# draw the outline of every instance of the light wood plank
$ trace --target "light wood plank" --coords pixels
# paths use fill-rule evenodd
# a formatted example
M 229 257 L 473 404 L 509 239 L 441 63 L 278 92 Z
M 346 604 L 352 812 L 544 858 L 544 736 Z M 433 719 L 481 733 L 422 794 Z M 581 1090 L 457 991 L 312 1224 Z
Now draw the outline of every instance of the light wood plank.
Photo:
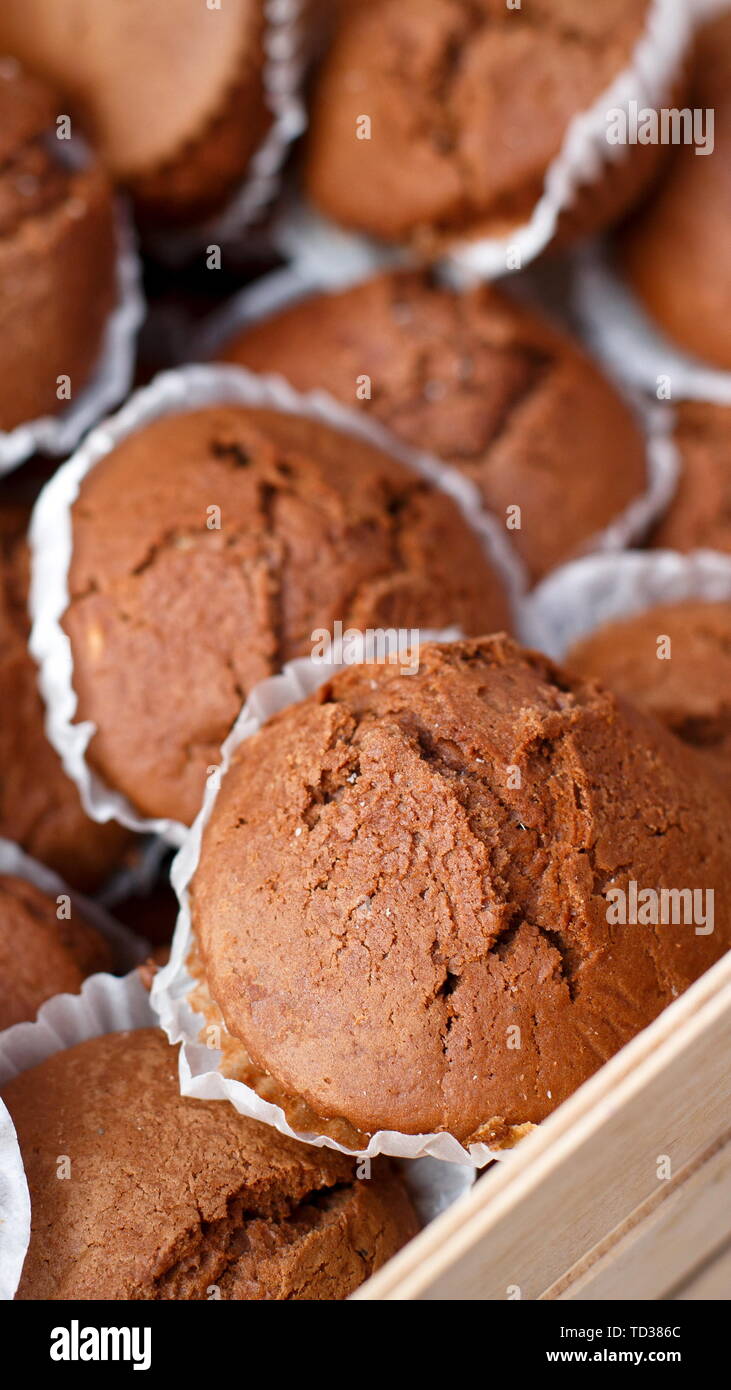
M 713 1259 L 708 1262 L 672 1296 L 677 1300 L 682 1301 L 696 1300 L 709 1301 L 717 1300 L 731 1301 L 731 1243 Z
M 731 1133 L 702 1156 L 687 1165 L 582 1262 L 542 1295 L 546 1298 L 611 1301 L 620 1299 L 647 1300 L 662 1299 L 731 1234 Z
M 516 1285 L 522 1298 L 538 1298 L 659 1191 L 658 1158 L 668 1155 L 675 1174 L 723 1136 L 731 1116 L 731 957 L 730 953 L 602 1069 L 463 1198 L 437 1220 L 355 1295 L 358 1300 L 449 1299 L 505 1299 Z

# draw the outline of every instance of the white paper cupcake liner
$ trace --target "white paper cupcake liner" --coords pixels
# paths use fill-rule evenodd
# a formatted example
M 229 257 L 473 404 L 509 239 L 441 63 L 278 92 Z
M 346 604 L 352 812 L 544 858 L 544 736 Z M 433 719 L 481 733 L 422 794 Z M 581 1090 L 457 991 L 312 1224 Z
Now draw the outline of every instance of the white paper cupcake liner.
M 114 920 L 100 903 L 86 897 L 67 886 L 60 877 L 47 867 L 24 853 L 16 843 L 0 838 L 0 874 L 20 878 L 32 884 L 49 897 L 55 899 L 62 895 L 68 896 L 83 918 L 109 942 L 113 949 L 117 968 L 121 970 L 128 970 L 149 956 L 149 946 L 133 932 Z
M 584 334 L 598 358 L 617 380 L 634 386 L 656 398 L 659 386 L 669 382 L 673 400 L 695 399 L 731 406 L 731 373 L 715 368 L 688 354 L 672 342 L 656 327 L 640 302 L 613 266 L 607 249 L 600 246 L 588 248 L 577 257 L 574 284 L 574 302 Z
M 156 1022 L 150 1008 L 149 995 L 138 972 L 134 970 L 125 976 L 117 977 L 104 973 L 87 977 L 78 994 L 62 994 L 55 996 L 42 1005 L 35 1020 L 16 1024 L 0 1033 L 0 1089 L 20 1073 L 37 1065 L 56 1052 L 68 1049 L 92 1037 L 132 1029 L 155 1026 Z
M 13 1123 L 4 1104 L 0 1100 L 0 1300 L 8 1301 L 13 1298 L 18 1285 L 30 1237 L 30 1199 L 21 1156 Z
M 680 468 L 679 454 L 673 438 L 674 412 L 658 402 L 649 401 L 630 388 L 629 384 L 614 381 L 637 415 L 646 442 L 647 484 L 645 492 L 636 497 L 608 526 L 588 539 L 582 548 L 585 554 L 597 552 L 622 552 L 643 539 L 653 524 L 661 518 L 673 498 L 677 485 Z M 587 458 L 587 466 L 592 467 L 592 460 Z
M 71 452 L 88 429 L 127 394 L 133 378 L 136 336 L 145 311 L 139 263 L 128 215 L 122 205 L 118 203 L 117 216 L 118 253 L 117 258 L 118 301 L 106 325 L 98 363 L 92 376 L 75 399 L 58 416 L 46 416 L 20 425 L 10 431 L 0 431 L 0 476 L 9 472 L 38 450 L 53 456 L 62 456 Z
M 561 662 L 574 643 L 605 624 L 646 610 L 656 605 L 699 599 L 710 601 L 731 601 L 731 557 L 707 549 L 684 554 L 664 549 L 642 552 L 628 552 L 610 557 L 602 555 L 590 556 L 558 569 L 541 583 L 525 603 L 522 614 L 522 638 L 527 643 Z
M 0 1033 L 0 1087 L 57 1052 L 72 1047 L 91 1038 L 110 1033 L 159 1026 L 147 992 L 137 971 L 120 979 L 103 973 L 86 980 L 79 995 L 59 995 L 43 1005 L 35 1022 L 19 1024 Z M 30 1200 L 17 1141 L 9 1114 L 0 1100 L 0 1298 L 13 1299 L 18 1284 L 30 1236 Z M 444 1165 L 428 1158 L 419 1163 L 403 1165 L 402 1170 L 422 1222 L 426 1224 L 471 1187 L 476 1175 L 473 1166 Z
M 266 28 L 264 38 L 264 96 L 274 120 L 254 155 L 241 185 L 223 211 L 195 226 L 152 233 L 145 239 L 149 248 L 160 260 L 171 265 L 181 264 L 202 248 L 212 243 L 223 247 L 236 243 L 271 204 L 279 190 L 283 166 L 292 143 L 305 131 L 307 120 L 302 94 L 302 85 L 310 48 L 307 18 L 307 0 L 265 0 Z
M 477 489 L 456 471 L 431 456 L 407 449 L 374 421 L 346 409 L 322 393 L 299 395 L 280 378 L 256 375 L 232 366 L 190 366 L 161 374 L 150 385 L 132 396 L 123 409 L 87 437 L 75 455 L 57 471 L 36 502 L 29 533 L 32 561 L 30 608 L 33 621 L 30 648 L 39 668 L 40 685 L 47 709 L 46 731 L 68 774 L 78 786 L 86 813 L 99 822 L 114 819 L 136 831 L 157 833 L 173 844 L 181 844 L 187 829 L 177 821 L 141 817 L 125 797 L 105 785 L 86 763 L 86 750 L 95 731 L 92 722 L 74 723 L 77 700 L 74 690 L 71 645 L 60 624 L 68 603 L 68 575 L 72 549 L 71 511 L 84 476 L 123 438 L 161 416 L 221 403 L 261 406 L 312 417 L 372 443 L 397 458 L 453 498 L 504 581 L 515 610 L 523 587 L 523 576 L 500 525 L 484 511 Z
M 503 236 L 467 240 L 452 247 L 442 256 L 443 265 L 453 279 L 461 283 L 478 279 L 492 279 L 507 273 L 508 255 L 525 267 L 542 253 L 554 238 L 561 215 L 571 209 L 578 193 L 598 183 L 606 167 L 626 159 L 627 148 L 607 143 L 607 111 L 616 108 L 627 110 L 630 102 L 637 102 L 639 107 L 657 107 L 670 93 L 678 75 L 696 22 L 695 0 L 652 0 L 644 31 L 636 45 L 629 64 L 600 95 L 590 108 L 574 116 L 567 129 L 559 152 L 546 171 L 542 194 L 529 219 Z M 364 272 L 389 262 L 396 253 L 370 238 L 344 233 L 328 221 L 301 210 L 281 224 L 276 237 L 285 254 L 305 263 L 307 270 L 317 276 L 319 288 L 337 285 L 343 260 L 361 258 Z M 302 246 L 303 227 L 307 238 Z
M 154 978 L 151 1003 L 170 1042 L 181 1042 L 180 1071 L 182 1094 L 208 1099 L 227 1099 L 239 1112 L 273 1126 L 282 1134 L 318 1146 L 326 1146 L 343 1153 L 371 1158 L 381 1154 L 410 1160 L 429 1157 L 449 1163 L 480 1167 L 504 1155 L 479 1142 L 466 1148 L 448 1133 L 409 1135 L 383 1130 L 372 1135 L 365 1149 L 351 1149 L 326 1135 L 292 1129 L 281 1107 L 265 1100 L 241 1081 L 225 1076 L 220 1068 L 221 1053 L 200 1043 L 200 1036 L 207 1020 L 191 1008 L 188 997 L 197 984 L 186 967 L 195 939 L 191 923 L 188 890 L 198 864 L 203 832 L 212 812 L 222 782 L 238 744 L 256 732 L 271 715 L 308 696 L 339 669 L 303 658 L 288 663 L 280 674 L 260 682 L 254 688 L 221 751 L 220 776 L 208 780 L 203 805 L 172 864 L 171 881 L 181 903 L 169 963 Z M 432 634 L 438 640 L 451 640 L 453 633 Z

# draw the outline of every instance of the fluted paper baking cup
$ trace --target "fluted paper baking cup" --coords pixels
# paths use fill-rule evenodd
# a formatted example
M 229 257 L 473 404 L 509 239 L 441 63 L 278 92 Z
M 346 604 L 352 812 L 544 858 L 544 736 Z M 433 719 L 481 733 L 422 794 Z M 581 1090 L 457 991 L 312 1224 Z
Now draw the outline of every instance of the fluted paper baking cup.
M 98 362 L 91 377 L 75 399 L 58 415 L 42 417 L 22 424 L 9 431 L 0 431 L 0 476 L 10 471 L 37 451 L 60 457 L 71 452 L 89 428 L 127 394 L 133 378 L 136 336 L 144 315 L 145 306 L 141 290 L 141 276 L 134 238 L 126 209 L 118 202 L 117 211 L 117 303 L 106 324 Z
M 90 721 L 74 723 L 77 699 L 73 686 L 73 662 L 70 641 L 60 625 L 69 601 L 68 576 L 72 550 L 72 508 L 84 478 L 123 438 L 162 416 L 224 403 L 264 407 L 307 416 L 372 443 L 430 481 L 438 489 L 453 498 L 504 581 L 514 609 L 524 588 L 524 578 L 499 524 L 485 512 L 477 488 L 457 472 L 430 455 L 407 449 L 374 421 L 348 410 L 323 393 L 299 395 L 281 378 L 255 375 L 242 368 L 227 366 L 190 366 L 161 374 L 149 386 L 134 394 L 120 412 L 90 434 L 72 458 L 61 467 L 42 491 L 34 509 L 29 534 L 31 553 L 30 609 L 33 623 L 29 647 L 38 665 L 40 685 L 47 709 L 46 731 L 67 772 L 78 787 L 86 813 L 96 821 L 116 820 L 134 830 L 159 834 L 172 844 L 182 844 L 187 828 L 177 821 L 141 817 L 125 796 L 108 787 L 86 762 L 86 751 L 96 728 Z
M 661 332 L 613 264 L 607 247 L 589 247 L 577 257 L 574 284 L 574 301 L 583 332 L 596 355 L 617 380 L 632 384 L 655 397 L 659 388 L 669 386 L 673 400 L 693 399 L 731 406 L 731 373 L 711 366 L 683 351 Z
M 552 241 L 562 215 L 570 211 L 578 194 L 598 184 L 607 166 L 619 163 L 627 157 L 627 147 L 607 142 L 607 112 L 616 108 L 628 112 L 632 102 L 640 108 L 658 108 L 672 91 L 682 67 L 697 17 L 690 0 L 652 0 L 645 28 L 634 49 L 630 63 L 599 96 L 591 107 L 575 115 L 567 127 L 560 151 L 546 171 L 542 193 L 528 220 L 502 236 L 468 239 L 453 246 L 442 256 L 442 263 L 452 278 L 460 282 L 495 278 L 506 273 L 509 263 L 525 266 L 538 257 Z M 376 268 L 391 260 L 393 251 L 370 238 L 344 233 L 324 218 L 312 217 L 305 209 L 282 223 L 277 237 L 285 253 L 297 262 L 300 254 L 318 277 L 319 288 L 336 285 L 346 242 L 352 243 L 351 255 Z M 300 251 L 303 222 L 311 228 L 305 244 Z
M 208 779 L 203 805 L 174 860 L 170 878 L 181 905 L 168 964 L 156 975 L 152 990 L 152 1003 L 160 1023 L 171 1042 L 181 1042 L 180 1071 L 182 1094 L 208 1099 L 226 1099 L 241 1113 L 273 1126 L 282 1134 L 318 1146 L 326 1146 L 347 1154 L 371 1158 L 383 1154 L 410 1160 L 429 1157 L 450 1163 L 480 1167 L 504 1155 L 479 1142 L 466 1148 L 449 1133 L 409 1135 L 383 1129 L 370 1136 L 367 1148 L 352 1148 L 336 1141 L 331 1135 L 293 1129 L 281 1107 L 267 1100 L 242 1081 L 226 1075 L 222 1052 L 200 1042 L 208 1020 L 194 1009 L 190 999 L 198 984 L 188 969 L 191 954 L 195 949 L 195 936 L 191 922 L 188 887 L 197 869 L 203 833 L 235 750 L 242 741 L 254 734 L 271 715 L 307 697 L 340 668 L 336 665 L 326 666 L 305 657 L 287 664 L 280 674 L 256 684 L 221 751 L 220 773 Z M 449 640 L 455 633 L 423 634 L 423 640 Z
M 30 1238 L 30 1199 L 21 1156 L 13 1123 L 5 1105 L 0 1100 L 0 1300 L 12 1300 L 17 1288 Z
M 594 555 L 564 566 L 547 577 L 528 598 L 522 610 L 522 638 L 560 662 L 575 643 L 604 624 L 644 611 L 656 605 L 699 599 L 710 601 L 731 601 L 731 557 L 706 549 L 685 554 L 667 550 L 652 550 L 644 552 L 626 552 L 617 556 Z
M 724 371 L 686 353 L 657 328 L 652 319 L 611 262 L 609 250 L 601 246 L 592 246 L 577 256 L 574 279 L 574 305 L 581 322 L 581 328 L 595 353 L 617 381 L 630 383 L 655 397 L 660 388 L 674 400 L 708 400 L 719 406 L 731 406 L 731 371 Z
M 92 1037 L 132 1029 L 154 1026 L 155 1020 L 151 1013 L 148 992 L 138 972 L 134 970 L 127 975 L 118 977 L 103 973 L 90 976 L 85 980 L 79 994 L 58 994 L 42 1005 L 35 1020 L 16 1024 L 0 1033 L 0 1089 L 17 1075 L 37 1065 L 56 1052 L 70 1048 Z
M 43 1005 L 35 1022 L 18 1024 L 0 1033 L 0 1089 L 21 1073 L 37 1065 L 50 1056 L 99 1035 L 158 1026 L 149 995 L 137 970 L 120 979 L 103 973 L 86 980 L 79 995 L 60 995 Z M 0 1298 L 12 1299 L 17 1288 L 30 1236 L 30 1202 L 18 1144 L 9 1114 L 0 1100 Z M 426 1224 L 470 1188 L 476 1177 L 474 1166 L 446 1165 L 428 1158 L 418 1163 L 402 1165 L 402 1171 L 422 1222 Z
M 0 837 L 0 874 L 20 878 L 32 884 L 49 897 L 55 900 L 60 896 L 67 896 L 83 918 L 101 934 L 111 944 L 114 954 L 116 967 L 121 970 L 127 970 L 146 958 L 149 953 L 149 946 L 131 931 L 113 919 L 101 904 L 69 888 L 57 874 L 41 863 L 25 854 L 17 844 Z
M 647 472 L 647 486 L 645 492 L 632 500 L 623 511 L 604 529 L 588 539 L 582 548 L 585 554 L 593 552 L 622 552 L 643 539 L 655 522 L 660 519 L 668 507 L 675 493 L 680 469 L 678 450 L 673 438 L 674 413 L 658 402 L 649 401 L 625 383 L 623 391 L 637 416 L 646 441 Z M 591 460 L 587 459 L 587 466 L 591 467 Z
M 272 203 L 280 187 L 282 170 L 291 144 L 305 131 L 307 120 L 302 89 L 310 48 L 307 0 L 265 0 L 264 64 L 263 73 L 264 97 L 272 116 L 272 122 L 260 146 L 253 156 L 240 186 L 222 211 L 195 226 L 152 233 L 146 239 L 147 244 L 159 259 L 171 265 L 180 264 L 207 245 L 234 245 Z

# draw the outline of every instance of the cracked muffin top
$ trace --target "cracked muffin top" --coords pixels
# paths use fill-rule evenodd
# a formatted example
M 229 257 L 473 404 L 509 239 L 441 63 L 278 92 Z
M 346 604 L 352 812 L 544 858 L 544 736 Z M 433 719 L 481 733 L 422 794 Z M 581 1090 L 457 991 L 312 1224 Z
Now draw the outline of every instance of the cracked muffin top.
M 731 789 L 731 603 L 695 600 L 674 604 L 660 605 L 625 619 L 608 623 L 575 645 L 566 658 L 566 664 L 579 675 L 597 679 L 648 712 L 673 731 L 680 739 L 708 756 L 711 767 L 722 775 Z
M 8 1083 L 2 1094 L 15 1125 L 30 1189 L 32 1229 L 18 1299 L 203 1300 L 213 1297 L 241 1300 L 343 1300 L 418 1231 L 416 1219 L 404 1187 L 386 1160 L 375 1161 L 370 1179 L 357 1179 L 354 1162 L 341 1154 L 300 1144 L 236 1112 L 226 1103 L 185 1098 L 179 1095 L 176 1052 L 156 1029 L 98 1037 L 56 1054 Z M 72 1181 L 58 1181 L 59 1154 L 68 1156 Z
M 590 107 L 627 64 L 645 26 L 649 0 L 535 0 L 510 9 L 503 0 L 370 0 L 369 4 L 344 6 L 340 26 L 315 85 L 306 170 L 308 192 L 317 206 L 339 223 L 384 239 L 415 242 L 428 253 L 452 238 L 503 233 L 527 219 L 540 197 L 547 168 L 558 153 L 572 117 Z M 629 151 L 582 211 L 582 221 L 604 226 L 628 206 L 664 154 L 658 146 Z
M 96 363 L 106 322 L 116 297 L 114 214 L 110 187 L 96 162 L 89 155 L 83 163 L 69 156 L 69 144 L 57 136 L 56 119 L 63 109 L 51 90 L 23 71 L 16 59 L 3 56 L 0 48 L 0 384 L 0 430 L 9 430 L 22 423 L 60 410 L 83 389 Z M 59 377 L 69 377 L 71 397 L 58 398 Z
M 505 525 L 507 508 L 520 507 L 520 527 L 506 532 L 534 581 L 579 551 L 646 488 L 645 446 L 637 423 L 622 398 L 579 347 L 532 312 L 489 285 L 462 294 L 437 286 L 427 274 L 399 272 L 377 276 L 346 291 L 314 296 L 244 331 L 228 343 L 221 356 L 255 371 L 278 372 L 300 391 L 323 389 L 345 403 L 369 409 L 408 445 L 435 453 L 461 469 L 479 488 L 487 505 Z M 371 378 L 371 398 L 366 403 L 355 396 L 363 373 Z
M 674 439 L 680 455 L 680 474 L 675 494 L 664 516 L 650 535 L 651 547 L 672 549 L 685 552 L 698 548 L 706 548 L 731 553 L 731 407 L 699 401 L 686 401 L 679 404 Z
M 504 628 L 509 620 L 502 583 L 486 560 L 480 543 L 451 499 L 380 450 L 316 421 L 265 410 L 222 407 L 161 418 L 116 446 L 85 478 L 72 514 L 73 554 L 69 579 L 70 602 L 63 620 L 72 648 L 79 718 L 97 725 L 88 759 L 108 784 L 123 792 L 143 814 L 191 822 L 200 806 L 207 769 L 218 763 L 220 747 L 253 684 L 278 670 L 290 658 L 311 653 L 315 629 L 386 627 L 439 629 L 455 623 L 467 634 Z
M 693 754 L 656 723 L 597 687 L 561 674 L 547 659 L 498 637 L 423 648 L 419 674 L 405 677 L 386 665 L 368 665 L 344 671 L 307 700 L 278 714 L 238 748 L 213 808 L 190 890 L 192 919 L 211 996 L 254 1063 L 323 1118 L 341 1117 L 364 1134 L 387 1128 L 413 1134 L 445 1130 L 463 1141 L 505 1142 L 543 1118 L 724 952 L 729 943 L 730 841 L 727 797 Z M 694 925 L 632 925 L 631 881 L 643 888 L 715 890 L 713 932 L 697 935 Z M 627 925 L 617 924 L 621 891 L 627 899 Z
M 85 815 L 77 788 L 64 771 L 59 757 L 46 736 L 36 666 L 28 650 L 30 624 L 27 611 L 28 555 L 25 539 L 27 513 L 24 507 L 0 505 L 0 685 L 3 695 L 0 725 L 0 836 L 16 842 L 32 856 L 54 869 L 69 885 L 88 892 L 96 888 L 117 868 L 131 840 L 130 833 L 114 823 L 98 824 Z
M 82 918 L 74 903 L 68 909 L 70 915 L 59 915 L 59 905 L 33 884 L 12 875 L 1 875 L 0 880 L 0 1031 L 20 1022 L 33 1020 L 42 1004 L 57 993 L 78 993 L 85 978 L 90 974 L 112 968 L 112 952 L 103 937 Z

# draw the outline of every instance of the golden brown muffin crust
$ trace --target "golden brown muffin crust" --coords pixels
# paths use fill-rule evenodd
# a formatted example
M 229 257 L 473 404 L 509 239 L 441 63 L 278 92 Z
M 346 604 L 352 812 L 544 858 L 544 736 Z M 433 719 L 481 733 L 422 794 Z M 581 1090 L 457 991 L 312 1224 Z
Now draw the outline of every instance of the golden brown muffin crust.
M 106 941 L 81 916 L 77 906 L 70 904 L 70 916 L 59 916 L 57 903 L 32 884 L 15 876 L 1 875 L 0 880 L 0 1031 L 17 1023 L 34 1019 L 42 1003 L 58 993 L 77 993 L 86 975 L 112 968 L 112 953 Z
M 686 552 L 700 547 L 726 552 L 731 551 L 731 407 L 698 401 L 686 401 L 679 404 L 674 439 L 680 455 L 680 474 L 676 491 L 668 509 L 650 536 L 650 546 Z
M 239 1114 L 225 1101 L 201 1101 L 179 1096 L 176 1052 L 155 1029 L 97 1037 L 53 1056 L 11 1082 L 2 1092 L 17 1132 L 31 1194 L 32 1234 L 17 1298 L 22 1299 L 206 1300 L 218 1290 L 221 1298 L 256 1300 L 344 1299 L 417 1231 L 417 1221 L 404 1188 L 387 1161 L 375 1161 L 371 1179 L 357 1180 L 354 1161 L 332 1151 L 303 1145 Z M 71 1161 L 71 1180 L 59 1180 L 56 1165 L 62 1153 Z
M 71 112 L 91 139 L 113 179 L 129 187 L 148 220 L 162 223 L 194 220 L 218 208 L 241 180 L 272 119 L 264 98 L 263 0 L 229 0 L 215 8 L 200 0 L 170 0 L 155 6 L 140 0 L 64 0 L 6 0 L 0 11 L 0 45 L 19 55 L 35 71 L 66 93 Z
M 338 222 L 386 239 L 416 242 L 431 252 L 441 239 L 504 232 L 527 217 L 540 197 L 546 169 L 559 150 L 572 117 L 589 107 L 627 63 L 646 23 L 647 0 L 536 0 L 512 10 L 501 0 L 370 0 L 366 5 L 348 5 L 342 10 L 340 26 L 315 87 L 306 169 L 308 191 L 316 205 Z M 618 215 L 637 192 L 637 161 L 649 178 L 663 152 L 647 146 L 624 161 L 624 179 L 614 183 L 612 203 L 602 208 L 604 224 Z M 365 114 L 371 121 L 370 139 L 357 138 L 358 124 Z
M 682 603 L 659 605 L 631 617 L 609 623 L 575 645 L 566 658 L 567 666 L 581 676 L 596 678 L 654 716 L 686 743 L 708 756 L 710 766 L 725 779 L 731 790 L 731 603 L 690 600 Z
M 207 768 L 218 763 L 220 746 L 253 683 L 279 670 L 285 661 L 312 651 L 312 631 L 333 626 L 442 628 L 454 622 L 468 632 L 507 626 L 508 612 L 502 583 L 485 558 L 480 543 L 449 498 L 369 444 L 310 420 L 264 410 L 218 407 L 160 419 L 122 442 L 87 475 L 73 511 L 74 550 L 70 573 L 70 604 L 63 621 L 72 643 L 79 719 L 91 718 L 98 728 L 88 754 L 96 770 L 146 814 L 171 816 L 190 823 L 200 806 Z M 208 528 L 211 507 L 220 508 L 220 527 Z
M 82 391 L 98 359 L 104 328 L 116 298 L 114 214 L 110 188 L 94 161 L 79 169 L 68 164 L 65 142 L 56 138 L 57 101 L 12 59 L 0 60 L 0 340 L 3 346 L 0 367 L 0 429 L 9 430 L 26 421 L 64 409 L 69 397 L 58 397 L 59 377 L 69 378 L 72 400 Z
M 638 426 L 621 397 L 570 339 L 490 285 L 460 294 L 436 286 L 427 274 L 395 273 L 380 275 L 344 292 L 314 296 L 242 332 L 225 347 L 223 358 L 258 371 L 277 371 L 301 391 L 324 389 L 344 403 L 370 410 L 409 446 L 429 450 L 458 467 L 478 485 L 488 506 L 505 525 L 507 507 L 521 507 L 521 527 L 506 533 L 534 580 L 578 551 L 646 488 L 645 446 Z M 371 380 L 372 400 L 361 403 L 355 390 L 365 373 Z
M 421 672 L 411 678 L 377 665 L 346 670 L 304 703 L 284 710 L 238 748 L 204 832 L 200 861 L 191 886 L 192 915 L 212 997 L 253 1061 L 324 1117 L 340 1116 L 367 1134 L 381 1128 L 417 1133 L 444 1129 L 466 1141 L 499 1116 L 507 1126 L 539 1121 L 722 954 L 729 942 L 730 835 L 727 797 L 696 757 L 659 726 L 598 688 L 562 675 L 547 660 L 499 637 L 422 650 Z M 632 879 L 642 887 L 715 889 L 714 933 L 697 936 L 692 925 L 616 925 L 608 919 L 608 889 L 627 889 Z M 520 1028 L 520 1047 L 510 1043 L 513 1026 Z

